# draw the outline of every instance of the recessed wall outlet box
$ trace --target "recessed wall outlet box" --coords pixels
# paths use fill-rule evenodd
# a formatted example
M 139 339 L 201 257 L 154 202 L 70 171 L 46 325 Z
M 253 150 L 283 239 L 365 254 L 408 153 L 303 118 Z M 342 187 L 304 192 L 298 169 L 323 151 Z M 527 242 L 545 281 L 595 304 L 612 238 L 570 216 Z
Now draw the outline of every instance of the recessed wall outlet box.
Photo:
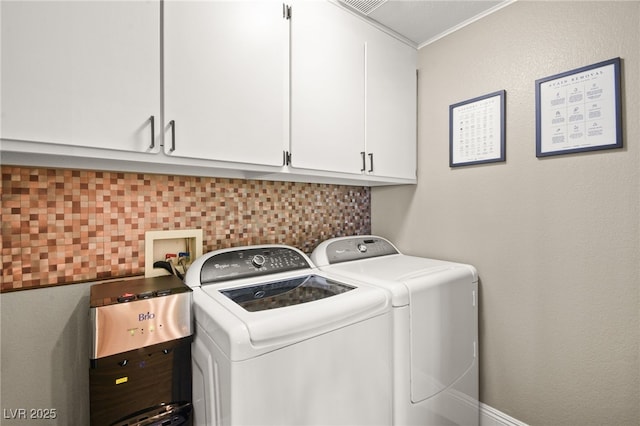
M 167 260 L 167 256 L 176 256 L 171 258 L 173 265 L 179 272 L 183 273 L 183 267 L 187 267 L 196 259 L 202 255 L 203 245 L 203 233 L 202 229 L 187 229 L 183 230 L 153 231 L 145 231 L 145 277 L 154 277 L 171 274 L 165 268 L 154 268 L 154 263 L 158 261 L 163 261 Z M 180 255 L 188 252 L 188 257 L 184 259 L 180 259 Z

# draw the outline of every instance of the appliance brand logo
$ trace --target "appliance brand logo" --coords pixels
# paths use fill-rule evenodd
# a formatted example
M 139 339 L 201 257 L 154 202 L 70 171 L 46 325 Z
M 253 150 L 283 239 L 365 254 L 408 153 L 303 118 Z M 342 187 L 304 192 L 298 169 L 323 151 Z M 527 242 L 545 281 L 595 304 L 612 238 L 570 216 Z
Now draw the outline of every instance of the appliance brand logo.
M 145 315 L 145 313 L 141 313 L 138 315 L 138 319 L 140 323 L 141 322 L 153 319 L 155 318 L 155 314 L 153 313 L 147 312 Z

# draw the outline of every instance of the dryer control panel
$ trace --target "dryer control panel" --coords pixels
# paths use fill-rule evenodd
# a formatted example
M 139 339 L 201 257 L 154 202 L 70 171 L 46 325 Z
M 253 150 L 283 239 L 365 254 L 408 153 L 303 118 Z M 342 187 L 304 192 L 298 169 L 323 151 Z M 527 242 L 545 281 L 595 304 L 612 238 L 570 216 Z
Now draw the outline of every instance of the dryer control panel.
M 300 252 L 288 247 L 275 247 L 246 248 L 216 253 L 207 259 L 202 265 L 200 273 L 200 281 L 202 285 L 237 279 L 266 275 L 295 270 L 312 268 L 312 266 Z
M 369 258 L 395 254 L 399 254 L 396 248 L 388 241 L 382 238 L 376 237 L 349 237 L 336 240 L 328 244 L 325 249 L 326 258 L 329 264 L 333 264 L 338 263 Z

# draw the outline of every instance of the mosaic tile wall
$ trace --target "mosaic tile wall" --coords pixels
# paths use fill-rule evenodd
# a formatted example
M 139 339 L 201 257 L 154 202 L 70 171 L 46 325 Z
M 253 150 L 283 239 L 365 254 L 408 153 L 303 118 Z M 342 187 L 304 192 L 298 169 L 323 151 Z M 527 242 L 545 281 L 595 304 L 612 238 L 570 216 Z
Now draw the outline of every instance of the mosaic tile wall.
M 1 244 L 2 262 L 1 292 L 144 274 L 144 247 L 145 231 L 202 228 L 204 233 L 203 252 L 239 245 L 277 243 L 288 244 L 310 253 L 322 240 L 336 236 L 370 233 L 370 188 L 364 187 L 144 174 L 2 166 L 1 196 L 2 234 Z

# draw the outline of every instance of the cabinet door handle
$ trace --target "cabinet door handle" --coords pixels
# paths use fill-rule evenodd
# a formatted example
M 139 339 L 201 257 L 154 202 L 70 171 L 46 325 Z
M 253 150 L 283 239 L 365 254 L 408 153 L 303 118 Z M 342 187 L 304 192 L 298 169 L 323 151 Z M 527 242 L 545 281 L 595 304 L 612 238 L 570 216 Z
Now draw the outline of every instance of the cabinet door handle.
M 366 169 L 366 154 L 363 150 L 363 152 L 360 152 L 362 160 L 362 165 L 361 172 L 364 172 Z
M 291 6 L 287 5 L 284 2 L 283 5 L 283 19 L 287 20 L 291 19 Z
M 150 123 L 151 131 L 151 143 L 149 149 L 154 149 L 155 145 L 155 118 L 152 114 L 149 119 Z
M 169 123 L 169 124 L 171 128 L 171 145 L 170 152 L 176 151 L 175 150 L 175 120 L 171 120 Z
M 374 168 L 373 163 L 373 153 L 369 153 L 368 156 L 369 154 L 370 166 L 370 170 L 369 168 L 368 172 L 373 172 Z

